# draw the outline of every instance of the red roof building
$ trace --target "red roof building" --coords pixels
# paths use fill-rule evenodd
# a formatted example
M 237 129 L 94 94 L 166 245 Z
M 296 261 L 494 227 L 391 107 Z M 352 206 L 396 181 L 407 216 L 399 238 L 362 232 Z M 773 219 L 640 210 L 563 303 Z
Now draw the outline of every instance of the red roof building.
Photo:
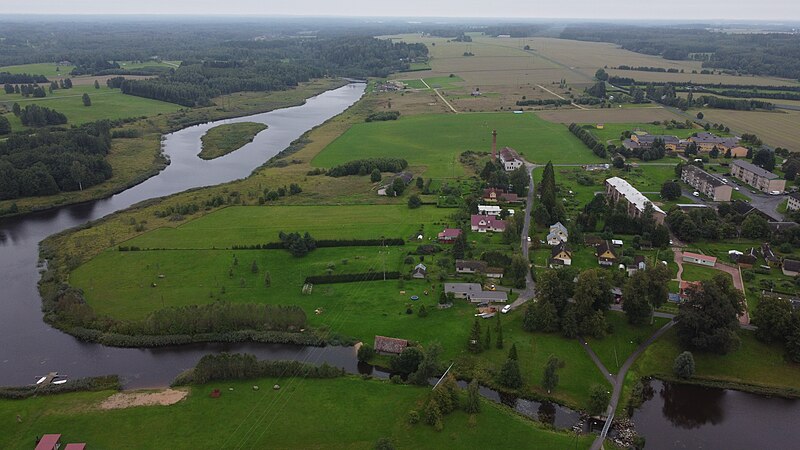
M 687 299 L 690 291 L 693 289 L 700 288 L 702 284 L 698 281 L 681 281 L 679 285 L 679 296 L 682 301 Z
M 447 228 L 438 234 L 438 241 L 441 243 L 451 243 L 455 241 L 461 234 L 463 230 L 456 228 Z
M 711 267 L 715 266 L 717 259 L 718 258 L 705 255 L 689 252 L 683 252 L 682 261 L 697 264 Z
M 58 450 L 60 443 L 61 434 L 46 434 L 41 437 L 34 450 Z
M 374 349 L 376 352 L 383 353 L 400 354 L 408 345 L 408 341 L 404 339 L 394 338 L 376 335 L 374 342 Z
M 66 445 L 66 447 L 62 450 L 85 450 L 87 444 L 83 443 L 71 443 Z
M 503 232 L 506 227 L 505 221 L 498 219 L 494 216 L 487 216 L 478 214 L 478 215 L 471 215 L 471 230 L 483 233 L 488 231 L 497 232 Z
M 507 193 L 502 189 L 493 188 L 489 188 L 484 190 L 483 196 L 483 200 L 487 202 L 499 202 L 516 203 L 521 201 L 518 196 L 514 193 Z

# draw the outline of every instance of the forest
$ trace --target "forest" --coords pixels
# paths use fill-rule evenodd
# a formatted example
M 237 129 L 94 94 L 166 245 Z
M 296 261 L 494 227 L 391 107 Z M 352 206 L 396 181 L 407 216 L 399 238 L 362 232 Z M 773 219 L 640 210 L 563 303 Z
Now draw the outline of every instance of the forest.
M 634 52 L 661 56 L 666 59 L 677 60 L 700 59 L 704 67 L 722 69 L 726 71 L 800 79 L 800 35 L 785 33 L 728 33 L 708 31 L 699 24 L 697 28 L 681 27 L 648 27 L 626 26 L 622 33 L 619 25 L 567 26 L 560 36 L 562 38 L 598 42 L 612 42 Z
M 99 183 L 111 177 L 112 173 L 111 166 L 104 160 L 112 144 L 109 132 L 111 126 L 109 122 L 104 121 L 87 124 L 67 130 L 42 130 L 29 134 L 13 134 L 0 144 L 0 200 L 31 196 L 51 195 L 59 192 L 81 190 Z

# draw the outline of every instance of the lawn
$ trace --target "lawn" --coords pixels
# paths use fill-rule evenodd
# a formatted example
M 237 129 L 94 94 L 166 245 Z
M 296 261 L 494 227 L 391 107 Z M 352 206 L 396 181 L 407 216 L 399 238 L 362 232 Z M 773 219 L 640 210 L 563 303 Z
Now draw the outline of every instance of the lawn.
M 242 122 L 230 124 L 220 125 L 207 131 L 205 135 L 201 137 L 202 149 L 198 156 L 203 159 L 214 159 L 232 152 L 253 141 L 256 135 L 267 128 L 267 125 L 253 122 Z
M 800 390 L 800 365 L 785 362 L 783 348 L 776 345 L 767 345 L 758 341 L 752 331 L 740 330 L 741 347 L 726 355 L 720 355 L 694 352 L 696 367 L 695 379 L 711 380 L 769 387 L 787 387 Z M 676 332 L 674 328 L 648 348 L 634 365 L 634 369 L 638 376 L 673 377 L 672 366 L 674 360 L 680 352 Z
M 69 73 L 76 67 L 72 65 L 59 65 L 55 63 L 37 63 L 33 64 L 17 65 L 0 67 L 0 72 L 8 72 L 14 74 L 20 74 L 25 73 L 33 75 L 43 75 L 49 78 L 69 77 Z
M 0 93 L 0 104 L 4 104 L 10 108 L 16 101 L 23 108 L 29 104 L 33 104 L 54 109 L 66 115 L 70 125 L 77 125 L 103 119 L 115 119 L 157 115 L 178 111 L 182 106 L 156 100 L 122 94 L 119 89 L 111 89 L 103 85 L 98 90 L 90 85 L 85 86 L 75 86 L 70 89 L 56 90 L 43 99 L 25 98 L 18 94 L 10 94 Z M 10 113 L 5 116 L 11 121 L 13 130 L 18 130 L 23 128 L 19 118 Z M 83 93 L 88 93 L 91 99 L 92 105 L 88 107 L 83 105 L 82 98 Z
M 438 432 L 426 424 L 409 425 L 407 421 L 408 410 L 420 410 L 429 390 L 354 377 L 343 377 L 335 379 L 270 378 L 244 381 L 217 382 L 191 388 L 189 398 L 170 406 L 152 406 L 104 411 L 96 406 L 113 392 L 76 393 L 17 400 L 0 400 L 0 447 L 7 449 L 30 449 L 36 436 L 55 432 L 62 433 L 65 442 L 86 442 L 90 448 L 139 449 L 159 448 L 182 449 L 211 448 L 274 448 L 372 449 L 378 439 L 389 436 L 397 448 L 525 448 L 533 442 L 541 449 L 588 448 L 594 436 L 588 435 L 577 438 L 572 434 L 547 430 L 542 426 L 512 412 L 506 407 L 482 399 L 480 412 L 472 418 L 459 410 L 444 417 L 444 431 Z M 221 398 L 210 398 L 208 394 L 214 387 L 222 390 Z M 277 392 L 266 388 L 276 383 L 284 387 Z M 16 414 L 22 416 L 22 424 L 15 421 Z M 252 390 L 253 384 L 262 387 L 259 391 Z
M 704 130 L 700 128 L 684 129 L 673 128 L 669 129 L 663 125 L 655 125 L 652 123 L 604 123 L 603 129 L 597 129 L 595 124 L 582 124 L 582 126 L 588 125 L 589 130 L 597 137 L 599 141 L 605 143 L 609 142 L 619 146 L 621 143 L 621 134 L 626 131 L 642 131 L 649 134 L 672 135 L 682 138 L 687 138 L 693 133 Z
M 619 369 L 625 361 L 635 350 L 638 346 L 669 320 L 661 318 L 655 318 L 653 325 L 648 324 L 640 326 L 630 325 L 627 321 L 625 314 L 620 312 L 611 311 L 606 314 L 606 321 L 612 327 L 613 332 L 602 339 L 588 338 L 587 341 L 606 367 L 613 373 L 617 373 Z
M 466 150 L 490 152 L 492 130 L 498 130 L 498 149 L 508 145 L 520 152 L 527 160 L 541 164 L 551 160 L 555 163 L 591 163 L 602 162 L 563 126 L 547 122 L 532 114 L 489 113 L 469 114 L 429 114 L 403 117 L 399 120 L 356 124 L 313 159 L 312 165 L 318 167 L 331 167 L 357 158 L 395 157 L 407 159 L 411 166 L 425 166 L 424 177 L 438 178 L 463 176 L 466 172 L 459 162 L 459 155 Z

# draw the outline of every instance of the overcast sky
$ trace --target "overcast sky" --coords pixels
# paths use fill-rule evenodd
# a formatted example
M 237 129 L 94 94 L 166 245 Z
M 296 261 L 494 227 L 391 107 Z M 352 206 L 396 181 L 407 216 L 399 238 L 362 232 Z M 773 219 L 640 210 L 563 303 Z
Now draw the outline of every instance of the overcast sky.
M 29 2 L 16 2 L 12 9 L 16 13 L 69 14 L 132 14 L 257 15 L 274 15 L 439 17 L 562 18 L 699 20 L 711 22 L 717 20 L 771 20 L 783 22 L 800 20 L 800 1 L 796 0 L 568 0 L 561 1 L 541 0 L 348 0 L 341 1 L 327 0 L 141 0 L 126 1 L 106 0 L 37 0 Z

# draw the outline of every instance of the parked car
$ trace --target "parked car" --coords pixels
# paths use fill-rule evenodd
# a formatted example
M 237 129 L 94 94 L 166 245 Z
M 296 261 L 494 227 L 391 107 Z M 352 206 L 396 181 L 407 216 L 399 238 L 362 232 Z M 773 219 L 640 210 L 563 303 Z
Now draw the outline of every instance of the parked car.
M 781 193 L 781 191 L 777 191 L 778 190 L 774 191 L 770 191 L 769 194 L 772 195 L 780 195 Z
M 501 311 L 503 314 L 507 314 L 511 309 L 511 305 L 505 305 L 501 310 Z
M 700 195 L 701 194 L 697 191 L 694 191 L 692 195 L 696 197 L 699 197 Z
M 741 189 L 737 186 L 733 188 L 735 189 L 734 190 L 738 191 Z

